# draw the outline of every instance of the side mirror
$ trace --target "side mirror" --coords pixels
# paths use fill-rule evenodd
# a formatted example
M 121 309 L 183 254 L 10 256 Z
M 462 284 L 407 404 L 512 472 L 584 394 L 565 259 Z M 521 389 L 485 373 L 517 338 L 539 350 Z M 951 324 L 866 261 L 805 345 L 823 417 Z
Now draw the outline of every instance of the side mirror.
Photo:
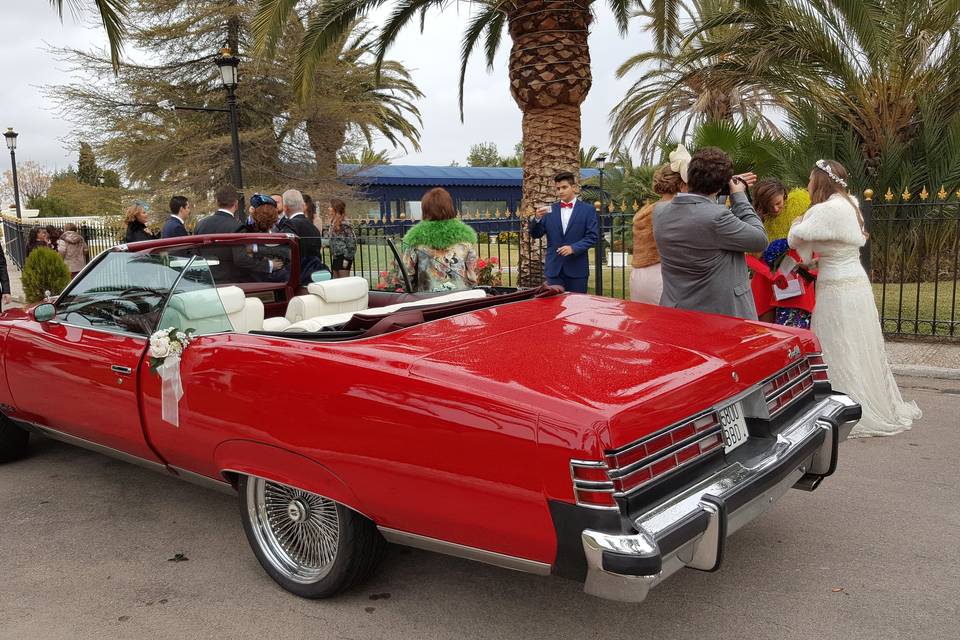
M 57 312 L 53 304 L 43 303 L 34 308 L 32 313 L 35 321 L 40 322 L 46 322 L 52 320 Z

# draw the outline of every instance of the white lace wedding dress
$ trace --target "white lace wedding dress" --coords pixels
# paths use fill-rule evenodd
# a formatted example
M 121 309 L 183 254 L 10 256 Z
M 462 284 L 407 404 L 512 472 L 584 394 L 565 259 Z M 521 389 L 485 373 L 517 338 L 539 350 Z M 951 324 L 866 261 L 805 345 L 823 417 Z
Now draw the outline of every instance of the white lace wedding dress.
M 788 242 L 807 262 L 813 253 L 819 254 L 819 273 L 816 285 L 816 305 L 812 318 L 811 328 L 820 341 L 832 385 L 836 389 L 848 394 L 862 405 L 863 417 L 851 433 L 851 437 L 861 437 L 894 435 L 910 428 L 913 421 L 921 417 L 921 412 L 915 402 L 904 402 L 889 367 L 881 327 L 871 284 L 860 262 L 860 249 L 865 241 L 853 204 L 842 195 L 834 195 L 827 201 L 813 206 L 790 230 Z

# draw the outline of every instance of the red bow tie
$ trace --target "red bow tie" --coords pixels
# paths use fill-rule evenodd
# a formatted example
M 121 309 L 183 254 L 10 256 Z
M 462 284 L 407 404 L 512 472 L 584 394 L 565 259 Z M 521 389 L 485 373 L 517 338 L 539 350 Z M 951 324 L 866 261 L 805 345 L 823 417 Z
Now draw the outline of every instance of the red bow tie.
M 574 204 L 573 202 L 561 202 L 560 207 L 561 205 L 561 209 L 573 208 Z

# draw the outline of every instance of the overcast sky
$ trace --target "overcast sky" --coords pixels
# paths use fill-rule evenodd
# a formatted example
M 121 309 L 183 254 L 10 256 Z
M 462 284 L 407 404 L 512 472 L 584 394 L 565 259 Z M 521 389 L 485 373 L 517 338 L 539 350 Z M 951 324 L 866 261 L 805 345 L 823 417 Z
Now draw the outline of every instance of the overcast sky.
M 468 14 L 466 7 L 453 5 L 449 11 L 432 13 L 422 36 L 416 26 L 403 32 L 388 56 L 404 63 L 411 70 L 415 81 L 425 95 L 419 106 L 423 116 L 422 151 L 404 156 L 394 151 L 395 163 L 446 165 L 455 160 L 463 164 L 471 143 L 490 141 L 496 143 L 502 155 L 510 152 L 521 137 L 521 114 L 509 94 L 507 70 L 508 38 L 505 38 L 494 72 L 488 74 L 481 54 L 472 60 L 467 76 L 465 122 L 461 124 L 457 104 L 460 37 Z M 72 79 L 62 63 L 55 62 L 46 51 L 48 44 L 85 48 L 104 45 L 105 38 L 101 30 L 84 26 L 67 14 L 62 24 L 48 2 L 41 0 L 3 0 L 4 32 L 17 37 L 0 39 L 0 80 L 5 88 L 0 103 L 0 127 L 14 127 L 20 135 L 17 153 L 19 161 L 34 160 L 55 169 L 76 162 L 76 150 L 68 140 L 72 127 L 47 106 L 42 90 L 45 85 L 66 84 Z M 615 80 L 615 70 L 627 57 L 650 46 L 650 40 L 635 21 L 628 39 L 621 39 L 605 3 L 596 2 L 598 16 L 590 37 L 593 66 L 593 87 L 583 107 L 583 146 L 596 145 L 605 150 L 609 143 L 608 113 L 622 96 L 633 79 Z M 9 160 L 0 162 L 0 168 L 8 169 Z

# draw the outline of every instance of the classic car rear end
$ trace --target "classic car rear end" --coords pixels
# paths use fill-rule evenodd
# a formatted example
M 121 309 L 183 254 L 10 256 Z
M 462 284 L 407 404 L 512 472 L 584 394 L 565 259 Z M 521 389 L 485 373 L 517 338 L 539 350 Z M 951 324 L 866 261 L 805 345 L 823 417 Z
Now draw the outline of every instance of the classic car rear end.
M 554 303 L 565 307 L 552 318 L 502 336 L 486 338 L 429 355 L 413 371 L 426 376 L 433 366 L 470 362 L 469 371 L 496 380 L 495 364 L 505 351 L 522 353 L 524 360 L 538 366 L 509 371 L 510 385 L 483 391 L 513 401 L 520 390 L 545 390 L 553 396 L 541 404 L 538 440 L 540 466 L 558 541 L 553 573 L 586 581 L 585 591 L 605 598 L 641 602 L 651 588 L 684 566 L 711 572 L 721 567 L 725 538 L 769 507 L 791 487 L 811 491 L 836 468 L 839 442 L 845 440 L 860 414 L 859 405 L 830 388 L 827 371 L 811 333 L 731 319 L 586 297 L 563 297 Z

